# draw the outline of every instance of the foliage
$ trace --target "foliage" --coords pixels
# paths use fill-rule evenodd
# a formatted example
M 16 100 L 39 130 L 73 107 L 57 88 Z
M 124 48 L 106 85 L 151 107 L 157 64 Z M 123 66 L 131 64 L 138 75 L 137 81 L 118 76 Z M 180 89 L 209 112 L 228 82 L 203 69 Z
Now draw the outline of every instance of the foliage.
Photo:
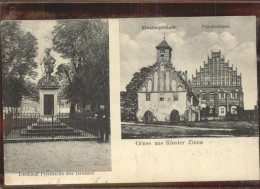
M 28 99 L 39 102 L 39 92 L 38 88 L 36 84 L 30 81 L 28 81 L 25 83 L 24 94 Z
M 139 71 L 141 72 L 136 72 L 130 82 L 127 86 L 126 89 L 126 93 L 124 98 L 123 99 L 124 102 L 120 104 L 122 104 L 121 111 L 121 115 L 122 121 L 135 121 L 137 120 L 136 115 L 138 108 L 138 97 L 137 93 L 140 88 L 148 75 L 150 74 L 151 67 L 144 67 Z
M 56 74 L 62 81 L 62 87 L 63 97 L 70 100 L 72 106 L 76 104 L 80 105 L 84 108 L 86 104 L 95 104 L 104 103 L 108 108 L 109 104 L 109 68 L 108 47 L 109 43 L 108 34 L 108 25 L 107 21 L 101 20 L 63 20 L 58 22 L 53 31 L 53 40 L 54 50 L 59 53 L 60 53 L 63 58 L 71 59 L 69 63 L 63 63 L 58 66 Z M 71 109 L 73 112 L 73 107 Z
M 3 105 L 10 107 L 16 107 L 20 106 L 21 101 L 22 97 L 27 95 L 25 90 L 28 85 L 27 82 L 30 79 L 34 79 L 37 75 L 36 69 L 38 65 L 34 60 L 37 55 L 37 41 L 35 37 L 29 32 L 24 32 L 20 27 L 20 23 L 15 21 L 4 21 L 1 25 L 1 49 L 2 71 L 2 83 Z

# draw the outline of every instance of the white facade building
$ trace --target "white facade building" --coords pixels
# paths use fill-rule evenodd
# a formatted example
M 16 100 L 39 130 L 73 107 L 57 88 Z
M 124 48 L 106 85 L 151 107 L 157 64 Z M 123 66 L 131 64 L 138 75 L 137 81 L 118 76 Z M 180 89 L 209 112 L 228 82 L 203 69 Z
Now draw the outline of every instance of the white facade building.
M 184 73 L 176 71 L 171 62 L 172 53 L 172 49 L 164 39 L 156 48 L 157 50 L 157 61 L 150 70 L 150 73 L 143 83 L 138 92 L 138 105 L 137 118 L 139 122 L 171 122 L 175 123 L 179 121 L 195 121 L 200 119 L 198 104 L 198 100 L 192 91 L 187 82 L 187 72 Z

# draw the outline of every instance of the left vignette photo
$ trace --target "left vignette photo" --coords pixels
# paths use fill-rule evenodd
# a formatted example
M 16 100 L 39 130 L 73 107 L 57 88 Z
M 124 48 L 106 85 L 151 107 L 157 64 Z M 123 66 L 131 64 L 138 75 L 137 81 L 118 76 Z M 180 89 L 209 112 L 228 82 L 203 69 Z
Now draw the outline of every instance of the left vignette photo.
M 19 176 L 29 176 L 64 175 L 68 172 L 84 172 L 89 175 L 95 172 L 102 172 L 111 171 L 110 109 L 109 86 L 109 32 L 108 19 L 83 19 L 81 20 L 49 20 L 1 21 L 2 90 L 3 119 L 4 141 L 4 173 L 19 173 Z

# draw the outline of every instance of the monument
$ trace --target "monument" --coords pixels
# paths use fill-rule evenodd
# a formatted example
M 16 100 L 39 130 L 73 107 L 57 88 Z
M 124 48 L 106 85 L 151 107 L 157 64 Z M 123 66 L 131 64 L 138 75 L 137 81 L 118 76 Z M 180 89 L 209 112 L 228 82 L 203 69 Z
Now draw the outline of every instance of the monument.
M 58 79 L 54 76 L 51 75 L 54 71 L 54 66 L 56 61 L 50 54 L 51 49 L 47 48 L 46 50 L 45 48 L 45 53 L 46 53 L 41 64 L 42 65 L 43 63 L 44 67 L 44 74 L 42 78 L 38 81 L 38 85 L 40 97 L 40 113 L 41 117 L 47 118 L 47 120 L 58 113 L 58 101 L 57 97 L 58 95 L 58 91 L 60 87 Z

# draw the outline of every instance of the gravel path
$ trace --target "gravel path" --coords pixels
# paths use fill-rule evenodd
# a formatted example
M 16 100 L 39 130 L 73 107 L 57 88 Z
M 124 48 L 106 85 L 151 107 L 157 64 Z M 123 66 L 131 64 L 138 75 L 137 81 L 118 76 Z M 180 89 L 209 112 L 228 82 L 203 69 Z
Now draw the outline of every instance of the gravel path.
M 4 144 L 5 172 L 11 173 L 26 172 L 57 171 L 63 171 L 61 172 L 70 171 L 111 171 L 111 147 L 110 143 L 99 143 L 95 141 L 60 141 L 58 142 L 45 142 L 23 143 L 8 143 Z

